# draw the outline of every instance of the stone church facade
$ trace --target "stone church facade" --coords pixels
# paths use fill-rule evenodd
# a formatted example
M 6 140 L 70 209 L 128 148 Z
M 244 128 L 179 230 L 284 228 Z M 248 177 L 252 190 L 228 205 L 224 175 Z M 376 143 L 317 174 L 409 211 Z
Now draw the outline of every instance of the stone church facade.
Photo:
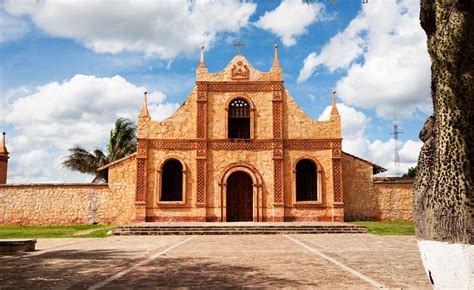
M 173 115 L 162 121 L 153 121 L 148 113 L 146 95 L 138 119 L 137 152 L 98 169 L 108 171 L 108 184 L 6 184 L 8 153 L 4 135 L 0 150 L 0 224 L 6 225 L 99 223 L 108 224 L 120 224 L 143 221 L 212 222 L 249 221 L 258 222 L 374 220 L 411 220 L 412 181 L 374 178 L 372 174 L 386 170 L 377 165 L 342 151 L 341 120 L 333 94 L 331 117 L 326 121 L 314 121 L 299 108 L 284 85 L 276 46 L 273 64 L 269 72 L 259 72 L 241 55 L 236 55 L 222 72 L 210 73 L 206 68 L 203 52 L 196 73 L 196 84 L 184 102 Z
M 276 47 L 273 65 L 268 73 L 258 71 L 241 55 L 235 56 L 224 70 L 217 73 L 208 73 L 202 54 L 196 75 L 196 85 L 179 109 L 169 118 L 160 122 L 150 119 L 145 100 L 138 120 L 137 169 L 136 204 L 147 221 L 344 221 L 341 137 L 341 120 L 334 101 L 331 116 L 328 121 L 315 121 L 305 114 L 297 105 L 284 85 Z

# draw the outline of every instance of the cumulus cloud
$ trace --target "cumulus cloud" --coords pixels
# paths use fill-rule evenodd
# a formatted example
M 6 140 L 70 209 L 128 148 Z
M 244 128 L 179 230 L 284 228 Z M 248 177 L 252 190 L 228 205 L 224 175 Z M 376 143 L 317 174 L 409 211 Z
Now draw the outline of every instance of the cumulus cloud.
M 332 71 L 339 69 L 347 69 L 345 76 L 337 83 L 336 88 L 342 100 L 347 104 L 376 110 L 377 116 L 385 118 L 391 118 L 395 108 L 400 116 L 408 116 L 414 113 L 417 109 L 429 113 L 431 110 L 429 94 L 430 78 L 430 61 L 426 46 L 426 36 L 419 24 L 419 1 L 373 0 L 369 5 L 365 5 L 355 19 L 351 21 L 344 31 L 338 33 L 324 46 L 319 54 L 313 52 L 307 56 L 298 78 L 299 82 L 306 81 L 320 66 Z
M 184 0 L 168 1 L 151 1 L 129 0 L 102 1 L 98 0 L 86 1 L 56 1 L 52 0 L 38 1 L 25 1 L 21 2 L 7 0 L 4 4 L 4 9 L 9 13 L 16 16 L 28 15 L 37 26 L 52 36 L 71 38 L 100 53 L 118 53 L 124 51 L 137 51 L 167 59 L 172 59 L 180 54 L 191 54 L 203 44 L 210 48 L 220 33 L 229 32 L 237 32 L 243 27 L 247 26 L 249 18 L 256 10 L 256 4 L 247 2 L 241 3 L 235 0 L 221 1 L 214 0 L 206 1 L 188 1 Z
M 61 168 L 62 157 L 67 155 L 67 149 L 76 144 L 86 146 L 89 150 L 100 146 L 104 149 L 115 120 L 120 117 L 126 117 L 135 121 L 143 101 L 143 93 L 146 89 L 129 82 L 121 76 L 105 77 L 78 74 L 71 79 L 60 82 L 51 82 L 33 89 L 20 88 L 14 92 L 25 92 L 22 96 L 16 95 L 5 110 L 3 121 L 15 128 L 14 136 L 8 135 L 7 145 L 11 154 L 9 178 L 12 182 L 90 181 L 90 177 L 73 173 Z M 159 91 L 149 92 L 149 101 L 150 113 L 153 119 L 160 120 L 172 114 L 179 105 L 165 102 L 166 95 Z
M 365 19 L 355 18 L 350 23 L 346 29 L 342 32 L 339 32 L 324 45 L 319 56 L 316 52 L 312 52 L 305 58 L 303 67 L 299 74 L 297 81 L 300 82 L 306 81 L 315 71 L 320 65 L 324 65 L 328 70 L 333 71 L 342 68 L 348 68 L 352 61 L 362 54 L 364 51 L 365 43 L 360 31 L 367 28 L 367 25 Z
M 346 152 L 375 163 L 389 170 L 382 175 L 396 175 L 398 170 L 395 165 L 394 160 L 394 149 L 395 144 L 393 138 L 386 141 L 377 140 L 370 141 L 366 134 L 366 130 L 370 123 L 371 119 L 362 112 L 344 104 L 336 104 L 341 117 L 343 140 L 343 150 Z M 416 165 L 420 150 L 423 143 L 420 141 L 408 140 L 404 142 L 399 142 L 399 147 L 400 164 L 399 173 L 404 173 L 409 170 L 407 169 Z M 318 119 L 325 120 L 329 119 L 331 110 L 331 106 L 327 106 Z
M 283 0 L 275 10 L 267 12 L 255 23 L 255 26 L 267 30 L 281 38 L 281 40 L 285 46 L 292 46 L 297 43 L 296 38 L 301 35 L 307 33 L 307 27 L 316 22 L 327 18 L 324 13 L 324 5 L 320 3 L 315 2 L 307 4 L 302 2 L 301 0 Z
M 342 128 L 343 134 L 345 138 L 353 138 L 363 136 L 365 132 L 365 128 L 369 125 L 371 119 L 363 113 L 351 107 L 341 103 L 337 105 L 337 109 L 341 116 Z M 328 120 L 330 117 L 332 107 L 328 105 L 318 118 L 318 120 Z

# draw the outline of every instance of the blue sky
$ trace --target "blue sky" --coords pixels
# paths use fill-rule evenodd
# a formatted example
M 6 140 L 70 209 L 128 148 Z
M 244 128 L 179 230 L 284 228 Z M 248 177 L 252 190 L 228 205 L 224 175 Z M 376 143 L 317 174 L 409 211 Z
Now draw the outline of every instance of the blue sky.
M 72 144 L 80 144 L 92 149 L 98 146 L 104 148 L 114 120 L 121 115 L 135 119 L 145 89 L 151 93 L 151 111 L 153 119 L 162 119 L 170 115 L 187 96 L 193 87 L 200 46 L 204 44 L 206 64 L 211 73 L 223 69 L 236 53 L 233 44 L 239 36 L 245 44 L 241 52 L 259 70 L 268 72 L 273 58 L 273 44 L 278 43 L 285 84 L 296 101 L 307 114 L 316 119 L 328 115 L 332 89 L 337 89 L 339 110 L 343 119 L 344 150 L 385 166 L 394 174 L 392 128 L 395 109 L 403 132 L 400 136 L 401 172 L 415 164 L 421 144 L 417 137 L 424 120 L 431 114 L 429 58 L 426 49 L 426 38 L 418 22 L 419 5 L 418 1 L 370 0 L 366 5 L 357 0 L 340 0 L 334 5 L 325 0 L 306 4 L 299 1 L 261 1 L 249 2 L 227 1 L 107 1 L 0 1 L 0 94 L 2 98 L 1 125 L 8 133 L 8 148 L 11 153 L 9 182 L 89 181 L 90 177 L 67 171 L 59 165 Z

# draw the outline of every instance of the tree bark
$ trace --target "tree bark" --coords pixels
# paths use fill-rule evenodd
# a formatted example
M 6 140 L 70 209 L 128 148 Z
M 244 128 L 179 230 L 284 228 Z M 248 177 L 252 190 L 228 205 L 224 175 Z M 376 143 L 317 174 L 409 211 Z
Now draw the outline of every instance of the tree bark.
M 474 197 L 473 193 L 474 131 L 473 125 L 474 115 L 474 88 L 473 84 L 474 62 L 474 0 L 421 0 L 420 22 L 428 37 L 428 49 L 432 63 L 432 70 L 431 86 L 434 115 L 427 120 L 423 129 L 420 133 L 420 138 L 424 143 L 419 156 L 414 193 L 414 217 L 416 224 L 416 234 L 418 239 L 467 244 L 474 244 Z

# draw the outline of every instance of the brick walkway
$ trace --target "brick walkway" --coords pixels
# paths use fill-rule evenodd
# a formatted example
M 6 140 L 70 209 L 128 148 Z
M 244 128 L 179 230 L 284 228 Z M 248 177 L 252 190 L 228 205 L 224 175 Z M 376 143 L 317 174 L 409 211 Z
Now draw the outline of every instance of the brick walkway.
M 269 287 L 320 287 L 324 288 L 359 287 L 369 288 L 384 287 L 402 287 L 431 288 L 423 271 L 415 239 L 401 236 L 391 237 L 366 234 L 316 235 L 202 236 L 120 236 L 101 239 L 39 239 L 36 252 L 13 256 L 0 256 L 0 288 L 120 288 L 169 286 L 178 287 L 240 287 L 244 286 Z

